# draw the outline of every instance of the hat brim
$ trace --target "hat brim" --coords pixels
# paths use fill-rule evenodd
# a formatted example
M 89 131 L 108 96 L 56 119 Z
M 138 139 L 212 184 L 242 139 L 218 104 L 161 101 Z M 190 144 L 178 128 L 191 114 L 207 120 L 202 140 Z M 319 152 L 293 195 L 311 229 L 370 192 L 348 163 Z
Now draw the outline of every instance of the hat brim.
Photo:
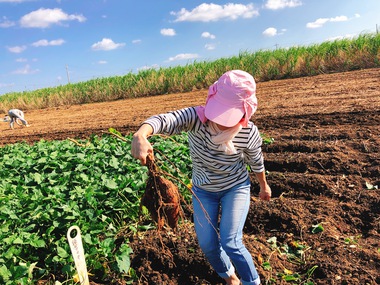
M 227 127 L 232 127 L 238 124 L 241 120 L 245 114 L 242 110 L 242 108 L 228 106 L 218 101 L 213 97 L 210 97 L 207 102 L 205 109 L 205 117 L 209 120 L 220 125 Z

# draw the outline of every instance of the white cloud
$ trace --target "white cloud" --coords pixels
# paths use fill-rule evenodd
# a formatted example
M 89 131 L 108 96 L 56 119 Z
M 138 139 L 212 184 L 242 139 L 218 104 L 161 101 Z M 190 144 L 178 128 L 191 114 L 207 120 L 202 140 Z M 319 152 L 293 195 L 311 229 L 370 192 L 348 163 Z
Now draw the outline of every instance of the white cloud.
M 18 58 L 14 61 L 19 62 L 26 62 L 29 61 L 25 58 Z
M 103 65 L 101 64 L 107 64 L 108 62 L 104 60 L 99 60 L 98 63 L 99 64 Z
M 0 24 L 0 28 L 8 28 L 10 27 L 15 26 L 15 22 L 8 20 L 8 18 L 7 17 L 3 17 L 2 23 L 1 21 Z M 1 0 L 0 1 L 1 3 Z
M 286 32 L 286 29 L 282 29 L 279 31 L 275 28 L 273 27 L 271 27 L 264 30 L 262 34 L 267 37 L 272 37 L 282 35 Z
M 277 35 L 277 29 L 272 27 L 269 28 L 268 27 L 265 31 L 264 29 L 263 35 L 268 37 L 272 37 Z
M 332 22 L 341 22 L 348 21 L 348 17 L 346 16 L 336 16 L 338 17 L 330 18 L 331 23 Z
M 133 44 L 139 44 L 143 41 L 139 39 L 135 39 L 137 40 L 133 40 L 132 43 Z
M 175 30 L 170 28 L 168 29 L 161 29 L 160 32 L 162 35 L 167 36 L 175 36 L 176 34 Z
M 215 39 L 216 37 L 216 36 L 208 32 L 203 32 L 201 35 L 202 38 L 206 38 Z
M 216 47 L 216 45 L 214 44 L 206 44 L 205 47 L 207 50 L 214 50 Z
M 182 53 L 184 54 L 179 54 L 173 57 L 170 57 L 169 60 L 170 61 L 187 60 L 190 59 L 194 59 L 199 58 L 199 55 L 197 54 Z
M 47 28 L 55 24 L 59 25 L 66 21 L 71 21 L 76 20 L 80 22 L 86 21 L 86 18 L 82 15 L 70 15 L 65 13 L 60 9 L 57 8 L 53 9 L 48 9 L 40 8 L 40 9 L 32 12 L 23 16 L 20 20 L 20 26 L 28 28 Z
M 28 48 L 24 45 L 22 46 L 20 46 L 8 47 L 8 50 L 13 53 L 20 53 L 27 49 Z
M 347 16 L 336 16 L 338 17 L 330 18 L 320 18 L 313 22 L 310 22 L 306 24 L 306 27 L 309 28 L 319 28 L 321 27 L 328 22 L 342 22 L 347 21 L 349 20 Z
M 266 9 L 276 10 L 286 8 L 291 8 L 299 6 L 303 5 L 301 4 L 303 3 L 299 0 L 268 0 L 266 4 L 264 5 Z
M 191 12 L 183 8 L 178 12 L 173 11 L 170 13 L 176 17 L 175 22 L 182 22 L 186 21 L 195 22 L 206 22 L 222 20 L 222 19 L 235 20 L 239 18 L 251 18 L 259 15 L 258 10 L 254 8 L 253 4 L 246 5 L 229 3 L 224 5 L 223 6 L 211 3 L 211 4 L 204 3 L 194 8 Z
M 31 45 L 35 47 L 46 46 L 57 46 L 61 45 L 66 42 L 62 39 L 53 40 L 49 41 L 45 39 L 41 39 L 43 40 L 40 40 L 31 44 Z
M 114 40 L 107 38 L 103 38 L 102 41 L 96 43 L 91 46 L 92 50 L 102 50 L 107 51 L 117 49 L 122 47 L 125 46 L 125 43 L 116 43 L 112 41 Z
M 23 68 L 13 71 L 12 74 L 18 74 L 23 75 L 34 74 L 40 71 L 38 69 L 34 70 L 31 69 L 30 65 L 26 64 Z
M 325 23 L 329 21 L 329 19 L 327 18 L 320 18 L 316 20 L 317 21 L 307 23 L 306 27 L 309 28 L 318 28 L 322 27 Z

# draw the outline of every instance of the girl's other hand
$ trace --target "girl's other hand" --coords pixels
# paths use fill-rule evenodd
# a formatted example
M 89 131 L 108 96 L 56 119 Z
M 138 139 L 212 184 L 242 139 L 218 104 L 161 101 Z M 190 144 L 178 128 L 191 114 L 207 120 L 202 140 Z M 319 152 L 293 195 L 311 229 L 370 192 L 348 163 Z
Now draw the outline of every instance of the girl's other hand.
M 264 187 L 260 188 L 259 197 L 262 200 L 269 201 L 271 197 L 272 194 L 271 189 L 267 183 Z

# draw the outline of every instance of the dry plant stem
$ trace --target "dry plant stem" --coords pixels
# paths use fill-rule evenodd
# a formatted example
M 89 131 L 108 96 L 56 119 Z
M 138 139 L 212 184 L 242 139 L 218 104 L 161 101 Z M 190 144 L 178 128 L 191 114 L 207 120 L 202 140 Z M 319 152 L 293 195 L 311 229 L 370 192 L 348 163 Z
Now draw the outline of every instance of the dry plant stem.
M 77 140 L 70 138 L 67 139 L 71 141 L 72 141 L 72 142 L 81 147 L 86 147 L 90 145 L 90 143 L 89 142 L 85 144 L 82 144 L 77 141 Z
M 171 137 L 166 135 L 160 134 L 153 134 L 155 135 L 151 135 L 147 138 L 154 136 L 157 136 L 167 139 L 167 138 L 172 140 L 173 142 L 177 142 Z M 112 132 L 107 132 L 110 134 L 126 142 L 128 142 L 130 141 L 121 136 L 117 134 Z
M 177 143 L 172 137 L 167 135 L 161 134 L 155 134 L 151 135 L 148 137 L 157 136 L 161 137 L 165 139 L 169 139 L 176 143 Z
M 119 135 L 112 132 L 110 132 L 108 133 L 116 137 L 125 142 L 130 142 L 130 141 Z

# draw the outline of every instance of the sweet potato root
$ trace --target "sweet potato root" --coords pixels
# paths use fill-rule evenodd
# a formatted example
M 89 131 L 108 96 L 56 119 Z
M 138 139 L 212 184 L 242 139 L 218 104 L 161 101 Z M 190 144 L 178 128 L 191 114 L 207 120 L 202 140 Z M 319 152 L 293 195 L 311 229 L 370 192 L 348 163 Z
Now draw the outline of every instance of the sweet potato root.
M 145 191 L 141 201 L 141 204 L 147 208 L 152 218 L 157 223 L 159 231 L 165 224 L 169 225 L 172 229 L 176 229 L 180 211 L 180 199 L 178 187 L 169 180 L 163 177 L 155 163 L 153 154 L 149 154 L 147 157 L 148 177 Z

